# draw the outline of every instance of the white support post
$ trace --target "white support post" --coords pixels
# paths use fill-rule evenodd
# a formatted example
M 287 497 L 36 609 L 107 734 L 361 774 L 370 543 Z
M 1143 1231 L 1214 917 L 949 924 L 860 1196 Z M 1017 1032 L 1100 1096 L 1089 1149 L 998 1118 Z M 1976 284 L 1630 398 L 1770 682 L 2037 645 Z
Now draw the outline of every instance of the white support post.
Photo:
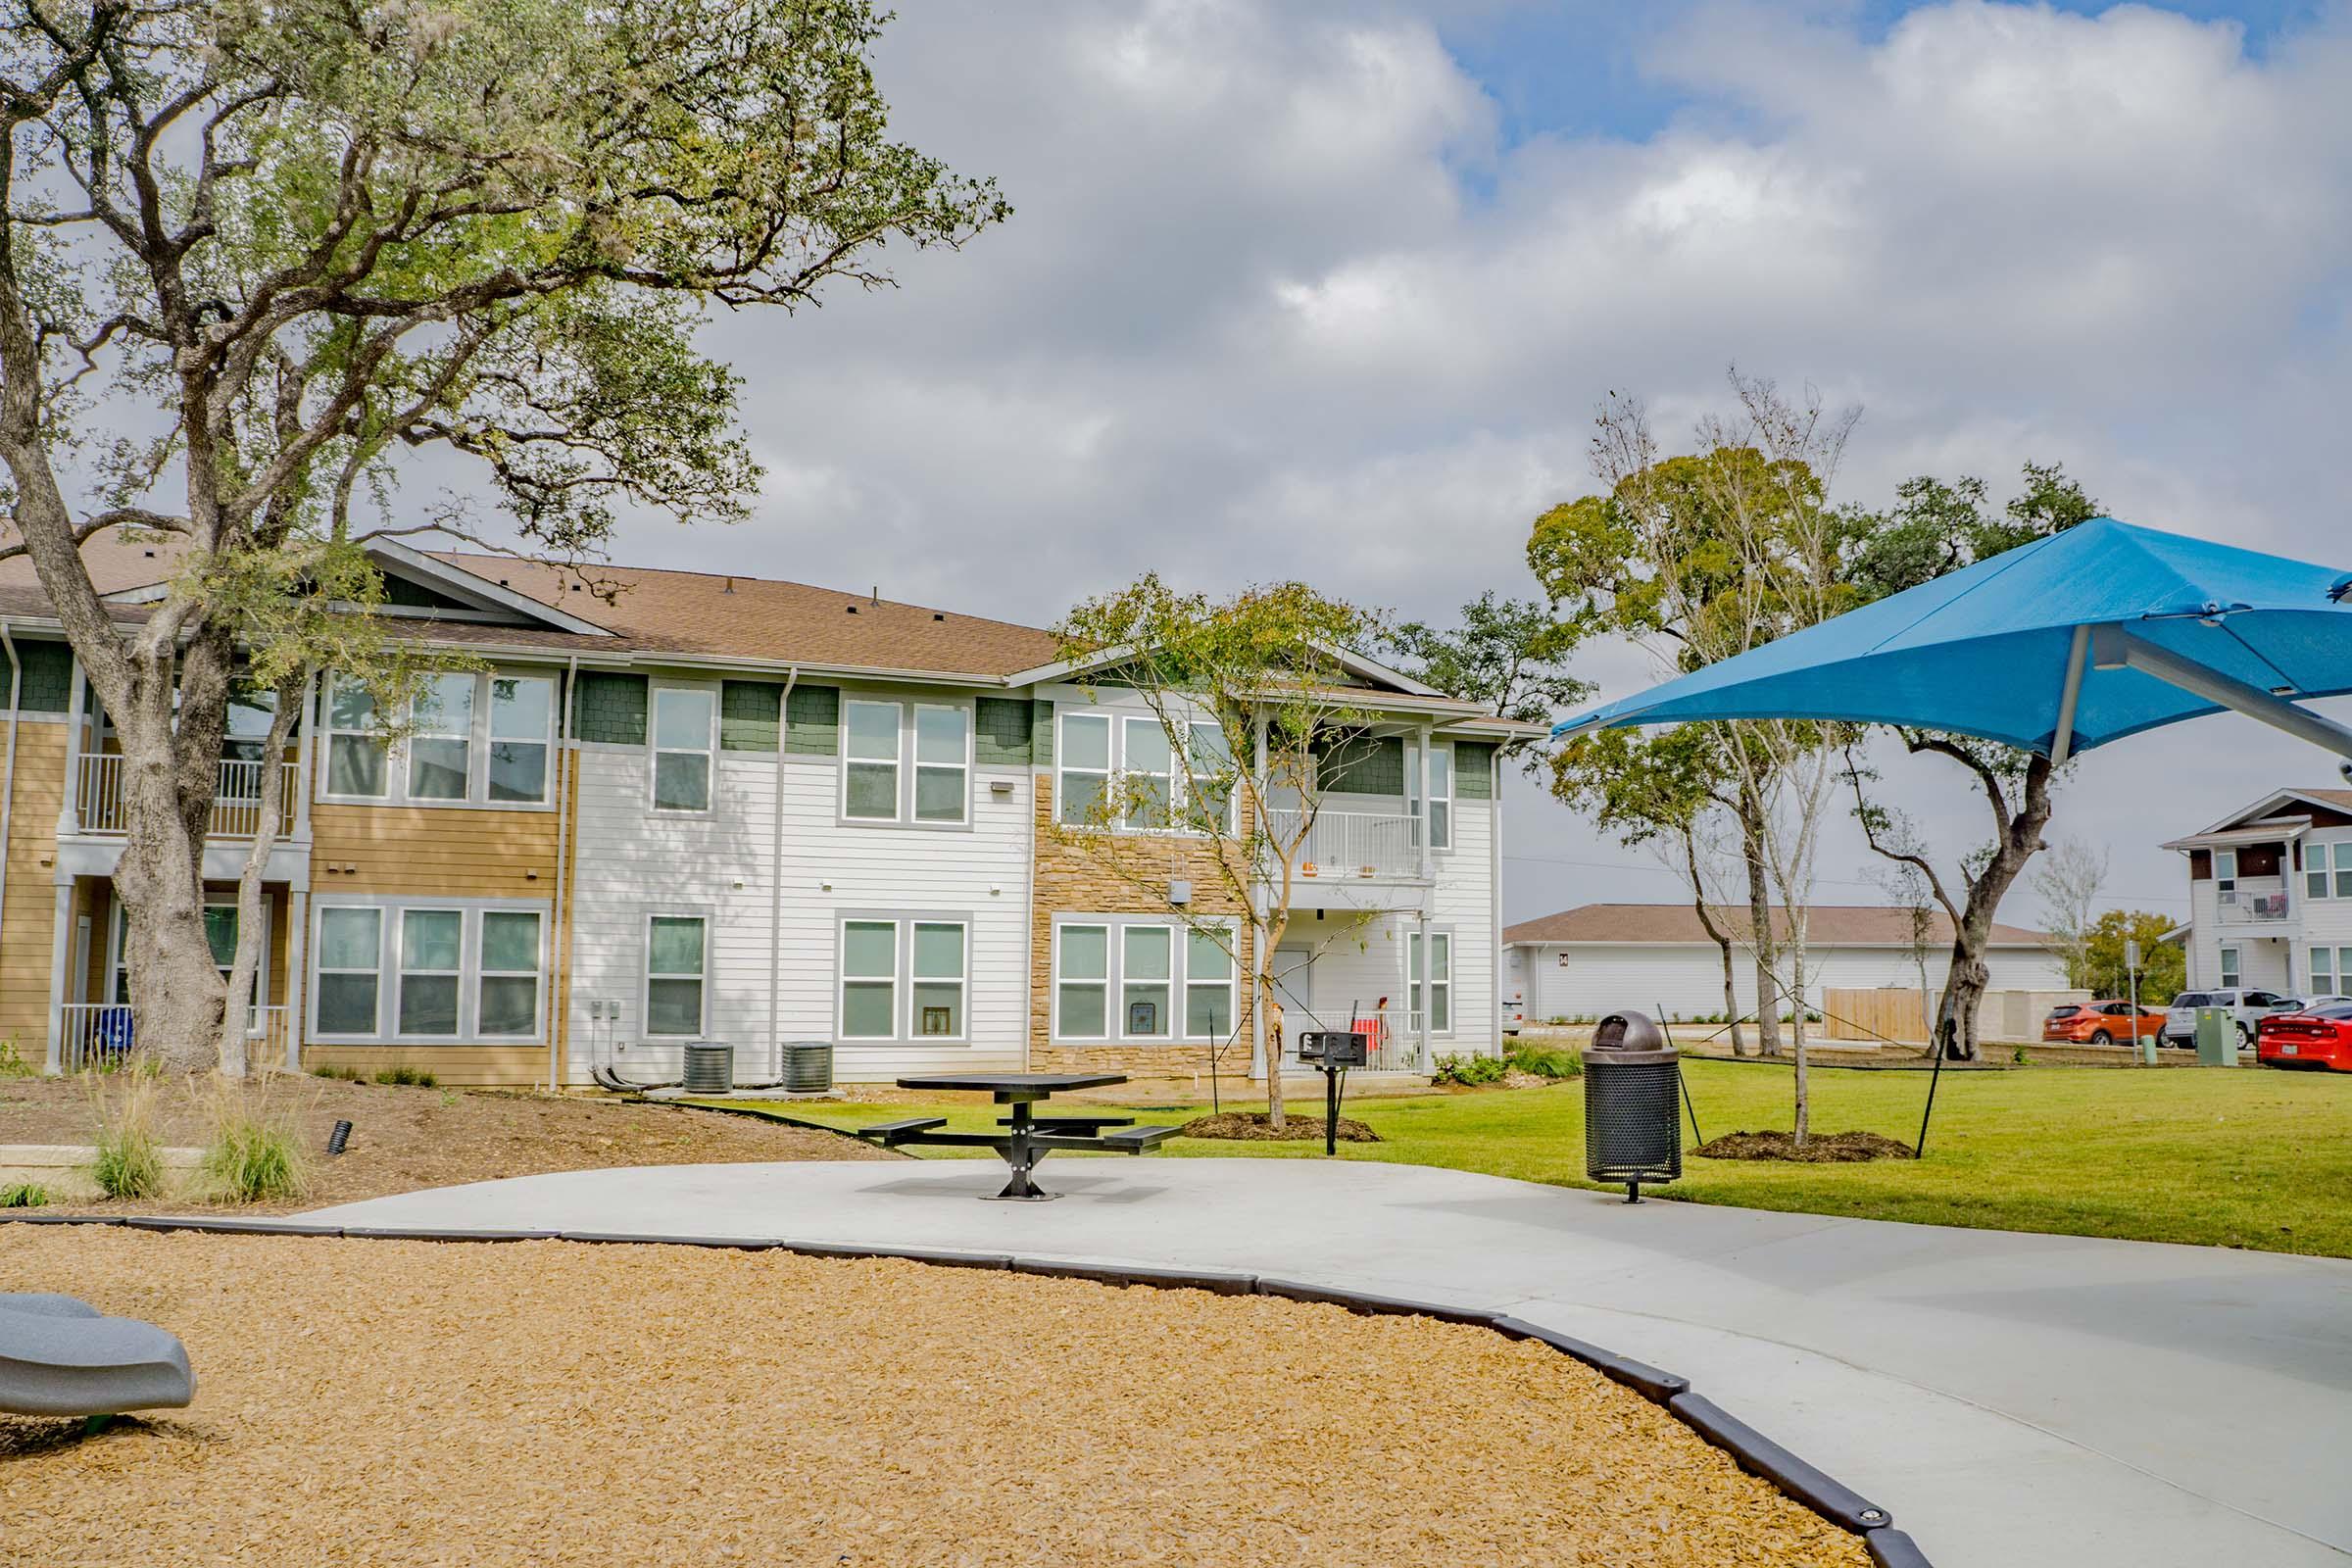
M 1253 1080 L 1263 1079 L 1267 1071 L 1268 1046 L 1264 1005 L 1268 991 L 1264 978 L 1270 972 L 1272 957 L 1264 941 L 1269 905 L 1262 858 L 1253 858 L 1254 863 L 1250 896 L 1257 927 L 1251 945 L 1251 1045 L 1250 1075 Z M 1252 831 L 1261 834 L 1270 826 L 1270 811 L 1265 792 L 1268 767 L 1266 717 L 1261 710 L 1253 714 L 1252 767 L 1255 808 Z
M 1432 725 L 1424 724 L 1417 731 L 1416 750 L 1419 854 L 1419 873 L 1424 882 L 1434 878 L 1434 808 L 1431 798 L 1431 755 L 1434 731 Z
M 2093 663 L 2102 670 L 2128 666 L 2208 701 L 2282 730 L 2320 748 L 2352 760 L 2352 729 L 2268 691 L 2255 687 L 2141 638 L 2122 625 L 2102 624 L 2093 628 Z
M 318 710 L 316 695 L 318 687 L 317 670 L 306 670 L 302 695 L 303 708 L 297 742 L 293 837 L 307 844 L 311 835 L 311 807 L 315 745 L 314 733 Z M 281 763 L 279 759 L 271 759 L 272 763 Z
M 294 887 L 288 893 L 288 955 L 286 1009 L 286 1071 L 301 1072 L 301 1051 L 307 1007 L 307 889 Z
M 62 870 L 55 891 L 47 1029 L 47 1072 L 55 1076 L 64 1070 L 64 1022 L 62 1009 L 66 1000 L 66 988 L 73 920 L 74 879 Z
M 65 782 L 56 832 L 60 840 L 78 834 L 80 826 L 78 809 L 81 785 L 81 761 L 84 742 L 86 678 L 76 658 L 70 663 L 71 695 L 68 724 L 68 746 Z
M 1429 924 L 1429 913 L 1426 898 L 1417 913 L 1418 962 L 1415 966 L 1419 1001 L 1416 1033 L 1416 1072 L 1427 1073 L 1433 1070 L 1431 1040 L 1431 1016 L 1433 1011 L 1434 994 L 1431 986 L 1432 964 L 1432 946 Z

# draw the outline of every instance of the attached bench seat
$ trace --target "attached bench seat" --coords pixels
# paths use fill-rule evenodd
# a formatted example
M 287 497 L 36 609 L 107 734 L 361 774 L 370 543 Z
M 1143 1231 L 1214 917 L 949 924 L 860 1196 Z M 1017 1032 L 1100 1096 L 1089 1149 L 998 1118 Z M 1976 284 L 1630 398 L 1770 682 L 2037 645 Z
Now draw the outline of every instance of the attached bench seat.
M 1103 1134 L 1101 1141 L 1104 1148 L 1131 1154 L 1141 1154 L 1181 1133 L 1181 1127 L 1170 1125 L 1147 1125 Z
M 868 1125 L 855 1129 L 856 1136 L 863 1140 L 878 1143 L 887 1148 L 926 1131 L 945 1126 L 948 1118 L 937 1116 L 927 1117 L 913 1117 L 888 1122 Z
M 1105 1114 L 1050 1112 L 1038 1114 L 1031 1124 L 1035 1130 L 1050 1132 L 1070 1131 L 1094 1133 L 1105 1128 L 1131 1126 L 1134 1121 L 1134 1117 Z M 998 1125 L 1003 1128 L 1016 1125 L 1011 1117 L 999 1118 Z

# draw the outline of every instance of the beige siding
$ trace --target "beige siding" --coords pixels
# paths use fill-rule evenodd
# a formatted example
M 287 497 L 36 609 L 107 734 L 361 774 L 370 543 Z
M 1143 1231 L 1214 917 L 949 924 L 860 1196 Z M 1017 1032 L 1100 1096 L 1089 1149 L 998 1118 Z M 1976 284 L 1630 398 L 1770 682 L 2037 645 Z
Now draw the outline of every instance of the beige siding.
M 55 893 L 55 827 L 64 799 L 68 727 L 62 723 L 25 720 L 20 723 L 7 858 L 8 870 L 4 910 L 0 908 L 0 1038 L 14 1038 L 20 1055 L 29 1062 L 45 1061 Z

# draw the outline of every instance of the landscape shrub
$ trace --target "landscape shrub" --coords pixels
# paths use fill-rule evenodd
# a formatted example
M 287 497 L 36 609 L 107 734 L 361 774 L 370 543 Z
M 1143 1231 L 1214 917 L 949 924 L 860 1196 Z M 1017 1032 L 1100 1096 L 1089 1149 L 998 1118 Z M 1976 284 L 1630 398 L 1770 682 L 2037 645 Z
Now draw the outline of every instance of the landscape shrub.
M 89 1174 L 106 1198 L 133 1200 L 154 1196 L 161 1191 L 163 1174 L 160 1142 L 156 1131 L 155 1075 L 152 1071 L 135 1071 L 121 1075 L 121 1088 L 97 1091 L 93 1098 L 98 1126 Z
M 52 1200 L 48 1189 L 36 1182 L 18 1182 L 0 1187 L 0 1208 L 28 1208 L 45 1206 Z
M 347 1065 L 327 1064 L 313 1069 L 313 1075 L 324 1079 L 356 1083 L 367 1082 L 365 1073 L 359 1068 Z
M 1583 1070 L 1580 1053 L 1572 1049 L 1544 1049 L 1524 1046 L 1513 1049 L 1503 1061 L 1507 1069 L 1549 1079 L 1564 1079 L 1580 1076 Z
M 1508 1069 L 1504 1058 L 1448 1054 L 1438 1058 L 1432 1083 L 1470 1086 L 1479 1086 L 1499 1081 Z
M 0 1039 L 0 1079 L 24 1078 L 34 1076 L 38 1070 L 22 1055 L 14 1036 Z
M 209 1194 L 216 1201 L 252 1202 L 299 1200 L 310 1193 L 314 1172 L 310 1156 L 301 1141 L 298 1108 L 285 1098 L 272 1102 L 265 1089 L 224 1079 L 214 1082 L 207 1106 L 211 1132 L 199 1163 Z
M 430 1088 L 437 1086 L 437 1076 L 429 1070 L 405 1063 L 377 1069 L 373 1076 L 374 1082 L 380 1085 L 406 1086 Z

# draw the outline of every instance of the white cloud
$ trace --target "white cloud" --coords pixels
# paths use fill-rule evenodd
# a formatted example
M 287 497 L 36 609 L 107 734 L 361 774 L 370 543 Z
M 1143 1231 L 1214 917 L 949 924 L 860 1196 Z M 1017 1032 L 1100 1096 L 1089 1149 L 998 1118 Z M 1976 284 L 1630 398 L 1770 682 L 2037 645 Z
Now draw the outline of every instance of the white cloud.
M 961 254 L 901 258 L 898 292 L 841 296 L 793 319 L 728 318 L 711 338 L 747 374 L 752 432 L 772 478 L 749 537 L 651 529 L 621 545 L 632 560 L 713 561 L 1040 619 L 1149 565 L 1208 585 L 1297 572 L 1418 615 L 1440 614 L 1488 585 L 1525 592 L 1521 548 L 1534 513 L 1580 490 L 1590 413 L 1610 388 L 1647 397 L 1670 435 L 1719 398 L 1727 362 L 1867 406 L 1846 474 L 1849 494 L 1875 500 L 1910 471 L 1977 471 L 2000 484 L 2027 459 L 2066 461 L 2114 511 L 2137 520 L 2312 555 L 2352 555 L 2340 484 L 2341 411 L 2352 392 L 2352 41 L 2320 29 L 2277 39 L 2256 59 L 2235 27 L 2127 5 L 2095 17 L 1966 0 L 1912 13 L 1876 41 L 1765 5 L 1725 6 L 1690 15 L 1644 61 L 1689 101 L 1655 135 L 1502 138 L 1500 110 L 1440 41 L 1454 7 L 1230 0 L 905 0 L 880 65 L 903 132 L 959 167 L 1000 176 L 1017 216 Z M 2322 760 L 2227 725 L 2201 724 L 2084 764 L 2119 865 L 2158 859 L 2147 847 Z M 1531 854 L 1608 858 L 1564 812 L 1521 802 L 1513 836 Z M 1608 887 L 1515 873 L 1510 912 L 1657 884 L 1646 873 Z M 1964 802 L 1919 787 L 1956 843 L 1979 831 Z M 2162 793 L 2124 787 L 2149 769 L 2168 777 Z

